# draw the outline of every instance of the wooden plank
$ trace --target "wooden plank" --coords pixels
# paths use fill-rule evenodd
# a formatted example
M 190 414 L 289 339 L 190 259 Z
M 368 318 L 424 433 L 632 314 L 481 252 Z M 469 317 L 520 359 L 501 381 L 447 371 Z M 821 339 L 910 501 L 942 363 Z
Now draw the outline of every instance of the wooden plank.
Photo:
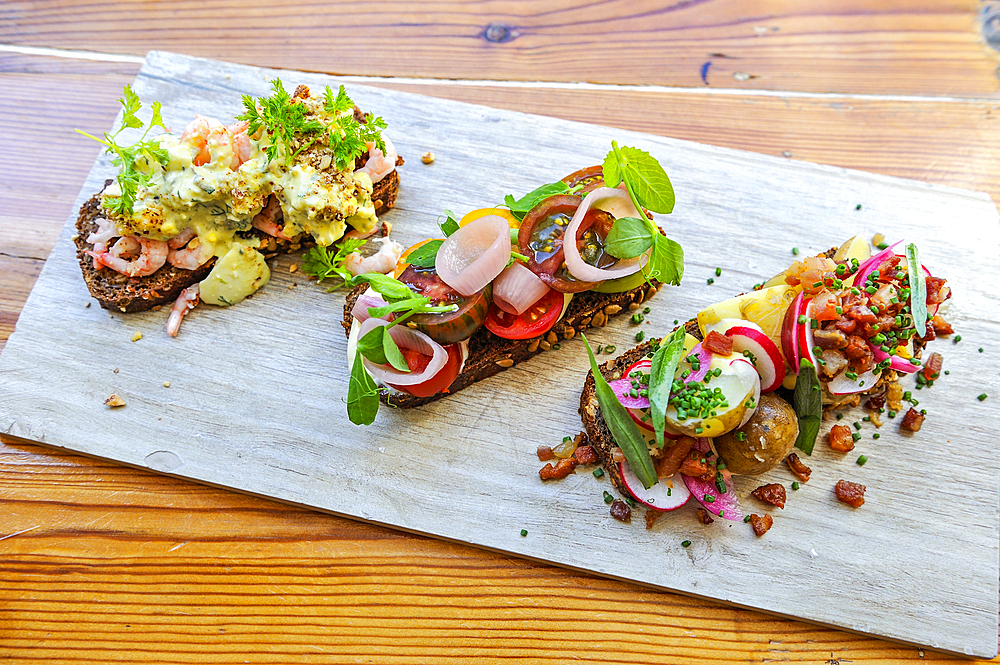
M 55 3 L 17 3 L 0 24 L 0 43 L 42 46 L 143 55 L 151 47 L 268 66 L 361 75 L 565 81 L 822 92 L 996 97 L 1000 88 L 994 71 L 1000 59 L 984 42 L 979 13 L 982 3 L 975 0 L 895 0 L 873 4 L 867 0 L 827 0 L 805 3 L 727 0 L 664 3 L 615 1 L 595 3 L 572 0 L 540 4 L 504 0 L 488 3 L 329 2 L 314 3 L 219 0 L 184 4 L 180 10 L 134 0 L 114 3 L 61 0 Z
M 802 497 L 778 519 L 788 524 L 759 542 L 742 530 L 716 532 L 689 551 L 677 546 L 693 525 L 662 520 L 652 532 L 610 524 L 593 479 L 574 477 L 557 486 L 539 484 L 531 454 L 537 444 L 578 428 L 575 386 L 584 363 L 577 344 L 414 413 L 383 413 L 376 427 L 342 437 L 337 423 L 345 414 L 329 408 L 329 396 L 345 393 L 344 375 L 317 374 L 312 357 L 336 355 L 345 343 L 335 331 L 290 324 L 302 313 L 337 310 L 336 299 L 314 289 L 285 290 L 288 272 L 276 269 L 276 283 L 254 298 L 253 307 L 198 312 L 179 340 L 165 340 L 159 316 L 118 317 L 86 308 L 65 230 L 1 359 L 5 393 L 0 398 L 8 432 L 143 466 L 155 450 L 177 451 L 173 473 L 333 511 L 621 577 L 911 641 L 932 641 L 941 648 L 990 655 L 996 649 L 996 458 L 972 445 L 968 437 L 997 438 L 992 412 L 944 444 L 931 455 L 888 431 L 878 445 L 886 464 L 865 469 L 878 488 L 864 510 L 848 516 L 821 490 Z M 980 272 L 972 275 L 957 265 L 979 264 L 991 278 L 989 258 L 996 252 L 996 211 L 986 199 L 962 192 L 643 136 L 437 101 L 373 89 L 351 90 L 364 107 L 385 109 L 400 148 L 416 154 L 422 142 L 440 145 L 441 161 L 408 169 L 396 216 L 406 215 L 397 230 L 403 240 L 431 231 L 436 206 L 466 209 L 543 180 L 554 167 L 560 173 L 602 156 L 610 137 L 641 142 L 665 162 L 678 190 L 677 237 L 688 247 L 691 279 L 719 264 L 718 254 L 696 241 L 738 215 L 751 229 L 726 272 L 733 293 L 787 262 L 772 249 L 801 240 L 800 219 L 816 220 L 816 245 L 824 248 L 860 226 L 929 238 L 945 211 L 983 238 L 973 247 L 947 236 L 926 250 L 927 263 L 948 265 L 947 275 L 963 297 L 956 312 L 966 338 L 986 340 L 997 334 Z M 266 89 L 260 72 L 157 54 L 136 86 L 146 95 L 171 100 L 165 110 L 169 123 L 197 108 L 223 115 L 237 104 L 219 100 L 225 91 Z M 718 297 L 719 289 L 695 285 L 674 291 L 650 315 L 654 330 Z M 528 435 L 511 431 L 509 407 L 530 377 L 535 398 L 552 407 L 547 419 Z M 978 356 L 968 343 L 948 352 L 948 365 L 967 376 L 984 363 L 996 364 L 996 348 Z M 924 401 L 934 414 L 966 413 L 975 399 L 958 391 L 936 391 Z M 198 367 L 228 367 L 231 349 L 243 356 L 262 346 L 276 351 L 252 369 L 200 374 Z M 837 473 L 853 473 L 821 450 L 812 487 L 830 487 Z M 958 535 L 942 512 L 961 496 L 966 523 Z M 127 396 L 127 410 L 107 413 L 99 404 L 111 389 Z M 496 180 L 455 187 L 469 176 L 468 155 Z M 752 546 L 775 567 L 761 577 L 742 554 Z M 469 422 L 475 422 L 475 464 L 461 457 Z M 297 405 L 295 423 L 273 408 L 273 393 Z M 600 332 L 623 347 L 632 333 L 624 323 Z M 55 363 L 66 391 L 38 381 Z M 844 215 L 861 193 L 866 205 L 862 217 L 844 221 Z M 283 352 L 283 331 L 292 325 L 297 339 L 295 354 Z M 40 358 L 34 350 L 51 334 L 63 340 Z M 434 116 L 463 119 L 463 130 L 425 120 Z M 920 468 L 935 468 L 943 483 L 930 489 Z M 83 193 L 92 191 L 108 168 L 98 165 Z M 624 547 L 635 557 L 607 560 L 604 554 Z M 904 449 L 909 456 L 907 468 L 888 468 Z M 891 564 L 876 553 L 892 546 L 900 552 Z M 773 195 L 765 206 L 748 205 L 760 191 Z M 178 368 L 177 355 L 198 358 L 197 366 Z M 524 163 L 520 155 L 545 153 L 545 163 Z M 996 371 L 983 377 L 988 392 L 996 392 Z M 242 394 L 240 414 L 232 413 L 232 391 Z M 126 341 L 137 328 L 147 335 L 140 345 Z M 393 472 L 403 460 L 410 476 L 403 482 Z M 801 562 L 804 544 L 820 552 Z M 805 563 L 816 576 L 798 575 Z M 656 571 L 638 562 L 658 560 Z M 224 330 L 227 346 L 214 343 Z M 516 536 L 526 526 L 533 538 Z

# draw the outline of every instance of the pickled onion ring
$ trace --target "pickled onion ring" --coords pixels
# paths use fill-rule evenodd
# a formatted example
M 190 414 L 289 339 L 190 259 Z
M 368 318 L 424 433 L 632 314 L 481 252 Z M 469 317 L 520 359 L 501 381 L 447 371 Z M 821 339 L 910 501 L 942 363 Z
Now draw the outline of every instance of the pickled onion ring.
M 367 291 L 358 297 L 351 311 L 351 313 L 359 323 L 371 318 L 368 312 L 369 308 L 385 306 L 387 303 L 380 294 L 371 291 Z
M 640 217 L 627 193 L 619 189 L 601 187 L 590 192 L 579 206 L 566 229 L 564 237 L 574 241 L 563 242 L 564 258 L 569 273 L 578 280 L 589 282 L 596 282 L 623 277 L 638 272 L 648 259 L 650 250 L 640 256 L 620 260 L 610 268 L 604 269 L 588 264 L 580 254 L 575 239 L 586 214 L 592 207 L 608 212 L 617 219 L 624 217 Z
M 436 257 L 436 271 L 441 280 L 465 297 L 471 296 L 481 290 L 503 271 L 511 256 L 510 232 L 507 220 L 497 215 L 487 215 L 471 222 L 455 231 L 439 248 Z
M 448 359 L 448 351 L 421 332 L 402 325 L 396 325 L 389 329 L 390 336 L 401 349 L 409 349 L 432 357 L 426 367 L 421 372 L 402 372 L 389 365 L 379 365 L 362 356 L 363 364 L 373 378 L 385 384 L 391 384 L 399 386 L 417 385 L 432 378 L 446 366 Z M 390 323 L 384 319 L 370 318 L 361 323 L 359 339 L 378 326 L 385 326 Z
M 498 307 L 506 312 L 519 316 L 551 290 L 537 275 L 520 262 L 516 261 L 503 270 L 493 283 L 493 301 Z

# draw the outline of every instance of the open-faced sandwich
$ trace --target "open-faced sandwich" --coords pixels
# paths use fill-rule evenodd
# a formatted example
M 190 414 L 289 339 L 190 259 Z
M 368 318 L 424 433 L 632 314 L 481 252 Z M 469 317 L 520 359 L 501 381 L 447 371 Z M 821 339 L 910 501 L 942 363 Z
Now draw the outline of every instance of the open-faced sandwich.
M 318 96 L 302 85 L 290 94 L 275 79 L 271 98 L 244 97 L 245 112 L 229 125 L 208 117 L 197 115 L 179 135 L 169 132 L 148 136 L 154 126 L 165 130 L 158 101 L 152 104 L 152 116 L 146 124 L 137 116 L 142 104 L 128 85 L 121 101 L 124 111 L 121 128 L 100 138 L 121 172 L 81 208 L 75 239 L 83 275 L 91 294 L 107 309 L 136 313 L 174 302 L 166 331 L 176 336 L 183 315 L 201 301 L 217 306 L 231 306 L 252 294 L 270 279 L 266 258 L 314 243 L 326 247 L 349 235 L 352 252 L 358 252 L 363 238 L 384 232 L 377 216 L 392 206 L 398 189 L 397 156 L 389 139 L 381 135 L 386 123 L 357 109 L 342 85 L 337 94 L 328 87 Z M 130 147 L 116 142 L 123 130 L 145 130 Z
M 603 165 L 580 170 L 558 182 L 541 186 L 520 199 L 507 196 L 506 206 L 472 211 L 459 220 L 450 215 L 441 228 L 445 238 L 426 240 L 404 252 L 392 278 L 380 275 L 358 277 L 362 283 L 347 298 L 344 317 L 351 370 L 348 410 L 352 423 L 373 423 L 380 400 L 404 408 L 424 404 L 466 387 L 571 338 L 588 327 L 598 327 L 649 298 L 662 283 L 679 284 L 683 270 L 683 251 L 652 222 L 647 211 L 670 213 L 675 199 L 668 177 L 655 159 L 642 151 L 614 144 Z
M 798 480 L 808 480 L 810 469 L 792 452 L 794 447 L 809 456 L 818 437 L 823 411 L 857 406 L 864 397 L 872 420 L 880 421 L 887 405 L 893 418 L 907 397 L 896 379 L 922 370 L 924 381 L 933 381 L 942 367 L 939 353 L 920 361 L 925 342 L 953 331 L 936 310 L 950 295 L 950 287 L 920 264 L 914 244 L 898 255 L 893 244 L 872 255 L 868 242 L 855 237 L 836 250 L 800 261 L 751 292 L 707 307 L 692 320 L 662 339 L 649 341 L 598 367 L 591 352 L 591 367 L 581 396 L 580 411 L 588 441 L 582 460 L 564 454 L 562 474 L 542 473 L 543 478 L 568 474 L 577 462 L 598 460 L 617 489 L 630 501 L 644 504 L 652 517 L 681 507 L 694 497 L 703 521 L 744 519 L 731 475 L 760 475 L 785 460 Z M 832 449 L 847 453 L 858 439 L 846 426 L 835 425 L 828 438 Z M 856 507 L 863 503 L 864 486 L 842 480 L 835 489 L 839 499 Z M 767 484 L 754 491 L 755 498 L 782 507 L 786 496 L 781 484 Z M 924 416 L 911 407 L 900 421 L 903 429 L 918 431 Z M 754 528 L 759 536 L 769 525 L 770 517 L 753 516 Z M 628 506 L 617 501 L 618 515 L 624 515 Z

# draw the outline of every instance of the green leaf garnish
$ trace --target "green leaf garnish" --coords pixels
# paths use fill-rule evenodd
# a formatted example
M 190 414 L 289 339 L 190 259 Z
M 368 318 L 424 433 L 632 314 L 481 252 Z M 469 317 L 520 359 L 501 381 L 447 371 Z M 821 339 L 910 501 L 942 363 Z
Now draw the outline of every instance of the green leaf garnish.
M 928 315 L 926 304 L 926 279 L 921 268 L 916 244 L 911 243 L 906 246 L 906 254 L 910 291 L 910 304 L 913 323 L 917 337 L 923 338 L 926 334 L 926 326 Z
M 409 368 L 405 358 L 397 345 L 389 333 L 389 327 L 378 325 L 358 340 L 358 350 L 365 357 L 376 364 L 383 365 L 389 364 L 396 369 L 402 372 L 410 372 Z
M 436 261 L 436 255 L 444 240 L 438 239 L 427 242 L 411 252 L 406 259 L 408 263 L 417 268 L 434 268 Z
M 668 214 L 672 212 L 675 202 L 675 195 L 669 178 L 657 160 L 647 153 L 637 148 L 624 146 L 619 148 L 613 140 L 613 151 L 616 155 L 617 172 L 612 174 L 625 182 L 643 208 L 659 213 Z
M 648 489 L 658 481 L 645 439 L 623 405 L 619 402 L 614 392 L 601 372 L 586 336 L 581 334 L 588 352 L 592 374 L 594 378 L 596 395 L 605 420 L 616 444 L 621 448 L 627 462 L 644 487 Z
M 533 190 L 519 199 L 515 200 L 512 195 L 506 195 L 504 200 L 511 212 L 518 220 L 522 220 L 528 212 L 542 201 L 552 196 L 573 193 L 581 187 L 571 188 L 565 183 L 560 181 L 558 182 L 545 184 Z
M 144 123 L 137 115 L 142 106 L 141 101 L 128 84 L 123 88 L 123 97 L 118 100 L 123 108 L 123 115 L 120 127 L 112 133 L 105 132 L 103 140 L 80 130 L 75 130 L 80 134 L 99 142 L 106 147 L 105 152 L 116 155 L 110 161 L 120 169 L 117 180 L 121 193 L 118 197 L 106 196 L 107 199 L 118 199 L 112 203 L 111 210 L 119 215 L 126 216 L 132 214 L 139 187 L 147 185 L 151 176 L 148 167 L 155 161 L 164 166 L 169 163 L 169 153 L 155 140 L 145 138 L 153 127 L 165 128 L 161 113 L 161 104 L 157 100 L 151 104 L 152 116 L 148 124 Z M 129 146 L 118 145 L 116 138 L 125 128 L 140 129 L 145 126 L 145 131 L 137 142 Z M 140 170 L 139 165 L 146 167 L 146 171 Z
M 799 433 L 794 446 L 800 449 L 807 455 L 811 455 L 820 428 L 822 415 L 822 392 L 814 365 L 806 358 L 802 357 L 793 395 L 793 406 L 798 419 Z
M 304 254 L 301 269 L 305 274 L 315 277 L 318 282 L 335 276 L 341 279 L 341 283 L 330 290 L 334 290 L 346 284 L 354 276 L 344 265 L 348 256 L 366 243 L 365 239 L 345 238 L 336 247 L 336 251 L 320 246 L 313 247 Z
M 367 273 L 354 277 L 351 281 L 352 287 L 365 281 L 389 303 L 411 299 L 415 297 L 415 293 L 405 284 L 389 276 L 378 273 Z
M 668 405 L 677 365 L 684 351 L 685 331 L 684 327 L 679 327 L 669 337 L 661 341 L 651 361 L 649 388 L 650 413 L 653 421 L 656 444 L 662 448 L 664 444 L 665 413 Z
M 439 223 L 438 225 L 445 237 L 449 237 L 460 228 L 459 220 L 451 210 L 445 209 L 444 211 L 445 217 L 445 221 Z
M 371 425 L 374 421 L 379 407 L 378 388 L 374 380 L 369 374 L 363 364 L 360 351 L 355 354 L 351 373 L 347 399 L 347 408 L 350 421 L 357 425 Z
M 654 240 L 651 232 L 645 222 L 638 218 L 626 217 L 616 220 L 604 243 L 604 251 L 619 259 L 629 259 L 640 255 L 650 248 Z

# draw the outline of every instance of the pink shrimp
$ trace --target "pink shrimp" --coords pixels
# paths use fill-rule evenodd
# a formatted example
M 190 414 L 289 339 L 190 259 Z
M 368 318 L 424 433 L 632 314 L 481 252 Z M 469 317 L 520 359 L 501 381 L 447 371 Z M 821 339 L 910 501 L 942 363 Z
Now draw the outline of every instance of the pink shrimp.
M 93 244 L 93 252 L 100 254 L 107 252 L 110 240 L 121 235 L 112 221 L 105 218 L 99 218 L 96 220 L 97 229 L 86 238 L 87 242 Z M 95 257 L 94 262 L 94 269 L 99 270 L 102 266 Z
M 231 163 L 231 169 L 236 170 L 253 156 L 253 146 L 247 133 L 249 121 L 241 121 L 230 125 L 226 128 L 229 134 L 230 143 L 233 154 L 233 159 Z
M 228 145 L 233 156 L 229 166 L 233 170 L 237 169 L 252 156 L 253 147 L 249 137 L 246 132 L 249 123 L 245 121 L 237 122 L 227 126 L 222 125 L 217 119 L 200 115 L 196 115 L 194 120 L 187 126 L 180 138 L 180 142 L 190 144 L 200 150 L 193 160 L 194 166 L 201 166 L 210 163 L 212 158 L 211 149 L 217 146 Z
M 168 251 L 167 260 L 171 265 L 181 269 L 190 270 L 195 270 L 214 256 L 213 248 L 209 245 L 201 242 L 199 238 L 193 237 L 184 245 L 180 245 L 176 247 L 171 247 Z M 168 247 L 172 241 L 178 238 L 168 241 Z
M 391 272 L 395 267 L 403 248 L 400 244 L 387 237 L 370 240 L 357 251 L 350 254 L 345 258 L 344 265 L 352 274 L 357 275 L 374 272 L 387 273 Z M 374 251 L 376 245 L 378 250 Z
M 275 196 L 271 195 L 266 206 L 254 218 L 251 223 L 253 227 L 267 234 L 283 240 L 290 240 L 291 238 L 283 233 L 282 228 L 278 221 L 283 220 L 283 213 L 281 209 L 280 204 Z
M 385 154 L 372 142 L 367 142 L 367 146 L 369 151 L 369 157 L 364 166 L 356 171 L 367 173 L 370 177 L 373 183 L 379 182 L 395 169 L 397 154 L 392 143 L 386 136 L 382 137 L 386 147 Z
M 177 337 L 182 320 L 186 313 L 190 311 L 198 304 L 200 296 L 200 287 L 197 283 L 182 290 L 174 304 L 167 321 L 166 326 L 166 330 L 169 335 L 173 337 Z
M 147 238 L 130 236 L 121 238 L 110 251 L 99 252 L 95 251 L 86 252 L 95 259 L 95 263 L 131 277 L 140 277 L 154 274 L 166 261 L 169 247 L 165 241 L 152 240 Z M 125 258 L 135 252 L 139 254 L 134 258 Z

